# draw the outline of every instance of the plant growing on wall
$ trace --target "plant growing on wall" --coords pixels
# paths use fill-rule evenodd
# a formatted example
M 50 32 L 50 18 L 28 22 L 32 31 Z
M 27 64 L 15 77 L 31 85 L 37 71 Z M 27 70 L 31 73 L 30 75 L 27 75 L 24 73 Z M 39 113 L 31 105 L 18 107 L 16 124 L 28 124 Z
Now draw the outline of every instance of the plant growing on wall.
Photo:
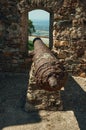
M 32 35 L 32 33 L 36 31 L 32 21 L 29 19 L 28 22 L 28 34 L 31 35 Z

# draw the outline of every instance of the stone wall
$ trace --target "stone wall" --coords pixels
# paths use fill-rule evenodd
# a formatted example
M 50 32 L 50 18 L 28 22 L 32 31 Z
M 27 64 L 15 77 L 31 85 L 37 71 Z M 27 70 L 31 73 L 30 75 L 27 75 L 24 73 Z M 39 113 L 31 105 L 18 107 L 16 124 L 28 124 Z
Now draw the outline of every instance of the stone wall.
M 52 20 L 54 24 L 54 29 L 53 36 L 54 34 L 54 39 L 53 43 L 51 43 L 52 45 L 55 41 L 55 40 L 59 40 L 61 41 L 66 40 L 70 43 L 68 47 L 65 52 L 66 54 L 65 58 L 63 58 L 59 57 L 60 60 L 65 60 L 66 64 L 66 67 L 69 66 L 74 69 L 75 69 L 73 66 L 71 67 L 71 64 L 76 66 L 75 62 L 77 58 L 78 59 L 77 64 L 82 62 L 84 63 L 85 62 L 85 58 L 83 58 L 86 53 L 85 51 L 83 55 L 78 56 L 79 49 L 82 47 L 81 45 L 83 45 L 84 51 L 85 49 L 85 39 L 86 35 L 85 28 L 85 17 L 83 16 L 86 16 L 85 12 L 85 6 L 84 8 L 85 3 L 84 0 L 12 0 L 0 0 L 0 60 L 1 58 L 0 65 L 0 71 L 6 71 L 19 72 L 23 72 L 28 71 L 29 67 L 31 62 L 30 55 L 28 55 L 28 51 L 27 42 L 28 38 L 27 29 L 27 17 L 28 12 L 34 9 L 42 9 L 49 12 L 51 14 L 50 15 L 54 16 L 54 21 L 52 16 L 51 18 L 51 22 Z M 66 59 L 71 57 L 69 56 L 74 56 L 74 58 L 76 54 L 76 58 L 75 61 L 70 64 L 68 59 Z M 62 47 L 58 49 L 55 51 L 59 52 L 63 51 L 64 53 L 64 49 Z M 80 23 L 77 24 L 78 21 L 75 19 L 79 18 L 81 19 Z M 50 35 L 52 38 L 52 24 L 51 25 L 51 30 Z M 76 34 L 77 31 L 78 38 L 74 38 L 77 37 L 74 33 Z M 86 72 L 86 69 L 84 69 L 84 72 Z M 51 37 L 50 41 L 52 41 L 52 39 Z M 72 71 L 73 70 L 69 68 L 69 70 L 71 70 Z M 76 13 L 80 13 L 79 15 Z M 82 17 L 84 18 L 82 21 Z M 80 44 L 80 46 L 77 45 Z M 71 31 L 71 36 L 70 34 Z M 83 34 L 83 39 L 82 37 Z M 77 44 L 74 43 L 76 42 Z M 58 25 L 59 23 L 59 27 Z M 78 51 L 77 49 L 78 47 Z
M 70 1 L 64 0 L 64 2 L 61 8 L 56 12 L 55 12 L 54 16 L 54 20 L 53 39 L 54 39 L 53 44 L 53 50 L 55 54 L 59 59 L 61 61 L 64 63 L 66 68 L 67 68 L 68 72 L 74 75 L 85 77 L 86 77 L 86 10 L 83 4 L 76 0 L 73 1 L 73 0 Z
M 0 29 L 1 34 L 0 37 L 0 60 L 1 58 L 0 65 L 0 71 L 19 71 L 21 66 L 24 62 L 24 58 L 20 49 L 21 47 L 21 36 L 20 29 L 21 31 L 20 24 L 20 16 L 19 12 L 17 8 L 17 0 L 12 1 L 10 0 L 1 0 L 0 3 L 0 19 L 1 17 L 0 22 L 0 27 L 3 29 Z
M 34 9 L 38 8 L 46 10 L 50 12 L 53 12 L 53 6 L 51 5 L 55 4 L 55 8 L 59 3 L 58 4 L 58 0 L 51 1 L 51 0 L 16 0 L 0 0 L 0 57 L 1 61 L 0 62 L 0 71 L 6 71 L 23 72 L 28 71 L 29 67 L 29 64 L 30 60 L 28 54 L 27 41 L 28 37 L 27 32 L 27 15 L 29 11 Z

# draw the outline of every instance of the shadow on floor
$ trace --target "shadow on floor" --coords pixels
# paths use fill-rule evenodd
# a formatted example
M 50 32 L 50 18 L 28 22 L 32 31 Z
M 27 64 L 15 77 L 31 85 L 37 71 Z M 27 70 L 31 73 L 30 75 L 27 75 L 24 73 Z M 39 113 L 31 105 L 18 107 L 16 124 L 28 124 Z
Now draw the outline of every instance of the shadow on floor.
M 80 130 L 85 130 L 86 128 L 86 93 L 81 87 L 74 79 L 75 78 L 69 77 L 67 84 L 65 88 L 65 91 L 61 93 L 63 102 L 64 111 L 71 111 L 69 110 L 73 111 L 77 120 Z
M 26 94 L 28 83 L 28 74 L 9 74 L 11 75 L 4 74 L 0 74 L 0 130 L 1 130 L 5 127 L 15 125 L 20 125 L 27 124 L 38 123 L 42 120 L 39 114 L 39 112 L 26 113 L 23 108 L 25 103 Z M 61 92 L 63 102 L 64 110 L 65 111 L 73 111 L 74 113 L 80 128 L 80 130 L 85 130 L 86 128 L 86 94 L 85 92 L 77 82 L 71 77 L 69 77 L 67 84 L 64 91 Z
M 20 125 L 32 123 L 37 123 L 41 121 L 41 119 L 38 112 L 36 112 L 28 113 L 24 111 L 24 106 L 25 102 L 26 94 L 28 83 L 28 74 L 1 74 L 0 72 L 0 130 L 5 127 L 8 126 L 16 125 Z

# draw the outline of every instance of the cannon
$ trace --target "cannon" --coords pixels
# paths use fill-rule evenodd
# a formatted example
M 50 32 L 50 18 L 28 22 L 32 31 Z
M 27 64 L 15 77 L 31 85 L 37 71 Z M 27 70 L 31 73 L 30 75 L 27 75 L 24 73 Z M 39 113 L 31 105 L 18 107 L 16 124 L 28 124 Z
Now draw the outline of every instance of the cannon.
M 64 87 L 67 80 L 67 76 L 68 76 L 67 72 L 64 67 L 62 63 L 57 59 L 49 49 L 43 42 L 40 38 L 35 38 L 33 41 L 34 46 L 34 50 L 33 63 L 31 67 L 31 69 L 29 79 L 29 84 L 27 92 L 25 108 L 26 111 L 32 111 L 38 109 L 56 110 L 62 110 L 62 102 L 60 96 L 60 91 L 62 87 Z
M 67 72 L 64 67 L 62 63 L 60 62 L 59 61 L 53 54 L 49 49 L 43 42 L 40 38 L 35 38 L 33 42 L 34 44 L 34 57 L 33 59 L 35 71 L 34 74 L 35 72 L 35 79 L 38 86 L 43 89 L 50 91 L 54 91 L 59 90 L 63 87 L 64 87 L 65 84 L 67 79 Z

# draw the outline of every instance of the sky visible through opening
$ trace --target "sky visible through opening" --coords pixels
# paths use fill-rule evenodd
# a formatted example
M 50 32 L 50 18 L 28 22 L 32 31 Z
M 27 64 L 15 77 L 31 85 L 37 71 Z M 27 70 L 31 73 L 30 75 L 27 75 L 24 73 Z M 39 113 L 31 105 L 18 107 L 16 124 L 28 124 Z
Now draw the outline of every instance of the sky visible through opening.
M 49 37 L 49 26 L 50 22 L 49 24 L 50 20 L 50 14 L 46 11 L 38 9 L 34 10 L 33 10 L 29 12 L 28 13 L 28 18 L 33 21 L 33 25 L 35 26 L 36 32 L 31 35 L 40 36 Z
M 46 11 L 37 9 L 37 10 L 30 11 L 29 14 L 29 18 L 34 21 L 34 20 L 38 21 L 36 20 L 42 20 L 49 21 L 49 13 Z

